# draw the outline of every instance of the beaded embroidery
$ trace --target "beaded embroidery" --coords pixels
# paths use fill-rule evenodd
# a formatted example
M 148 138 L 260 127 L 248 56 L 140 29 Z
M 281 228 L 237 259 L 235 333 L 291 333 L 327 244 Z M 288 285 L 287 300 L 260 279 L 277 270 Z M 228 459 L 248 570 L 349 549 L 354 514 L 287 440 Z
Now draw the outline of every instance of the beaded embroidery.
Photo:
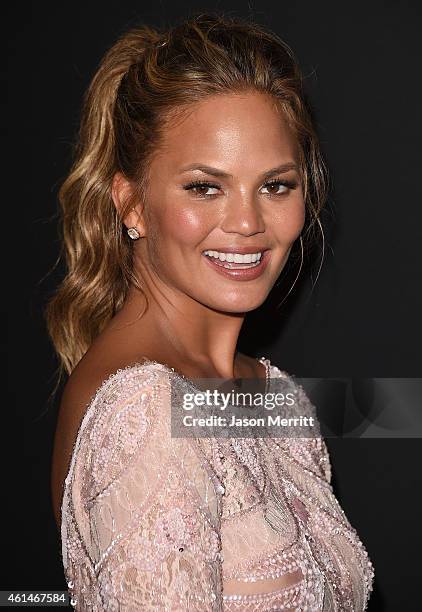
M 164 364 L 148 360 L 118 370 L 105 380 L 93 396 L 80 426 L 64 488 L 61 529 L 63 563 L 72 605 L 82 612 L 133 612 L 141 610 L 217 612 L 282 610 L 331 612 L 340 611 L 360 612 L 366 609 L 373 582 L 373 568 L 366 551 L 335 497 L 330 483 L 331 471 L 326 445 L 319 434 L 312 438 L 172 438 L 170 432 L 170 379 L 175 373 L 187 390 L 192 389 L 191 381 Z M 300 409 L 315 412 L 303 389 L 263 356 L 259 361 L 266 366 L 266 390 L 271 387 L 271 379 L 283 377 L 290 380 L 295 389 Z

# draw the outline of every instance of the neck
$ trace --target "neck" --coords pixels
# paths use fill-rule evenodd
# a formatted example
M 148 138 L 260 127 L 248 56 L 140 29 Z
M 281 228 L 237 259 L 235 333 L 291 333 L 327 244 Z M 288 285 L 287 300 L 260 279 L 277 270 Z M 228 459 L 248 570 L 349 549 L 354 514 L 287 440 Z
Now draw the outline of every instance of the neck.
M 168 351 L 179 363 L 195 365 L 210 376 L 236 378 L 235 363 L 237 342 L 245 317 L 244 313 L 229 313 L 217 311 L 202 304 L 180 292 L 171 292 L 160 287 L 160 299 L 148 292 L 148 308 L 145 310 L 145 298 L 137 289 L 131 288 L 120 314 L 120 318 L 138 320 L 132 329 L 132 339 L 135 343 L 139 340 L 139 346 L 143 346 L 147 337 L 157 345 L 164 343 Z M 141 311 L 145 311 L 141 318 L 138 318 Z

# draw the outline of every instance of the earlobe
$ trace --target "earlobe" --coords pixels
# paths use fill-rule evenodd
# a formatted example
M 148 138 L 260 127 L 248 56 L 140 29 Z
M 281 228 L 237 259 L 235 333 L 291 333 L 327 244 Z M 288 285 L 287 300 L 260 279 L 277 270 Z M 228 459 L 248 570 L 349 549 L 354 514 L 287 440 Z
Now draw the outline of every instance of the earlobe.
M 129 180 L 120 172 L 116 172 L 113 177 L 111 189 L 111 195 L 118 214 L 127 229 L 135 228 L 140 237 L 145 235 L 145 231 L 142 212 L 138 210 L 140 207 L 139 203 L 132 207 L 125 216 L 125 211 L 128 202 L 133 196 L 133 188 Z

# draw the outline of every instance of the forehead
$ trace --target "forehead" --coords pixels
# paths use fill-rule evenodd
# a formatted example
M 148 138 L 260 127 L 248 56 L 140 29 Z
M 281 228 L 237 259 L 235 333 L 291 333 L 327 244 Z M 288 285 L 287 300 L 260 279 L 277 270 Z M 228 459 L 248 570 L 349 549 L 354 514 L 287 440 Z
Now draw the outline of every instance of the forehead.
M 189 106 L 183 114 L 172 123 L 171 119 L 163 131 L 161 143 L 155 157 L 156 161 L 166 165 L 171 172 L 183 165 L 192 162 L 200 162 L 218 165 L 232 166 L 234 163 L 268 165 L 297 158 L 297 143 L 296 138 L 281 111 L 277 109 L 274 98 L 258 92 L 251 93 L 214 95 Z

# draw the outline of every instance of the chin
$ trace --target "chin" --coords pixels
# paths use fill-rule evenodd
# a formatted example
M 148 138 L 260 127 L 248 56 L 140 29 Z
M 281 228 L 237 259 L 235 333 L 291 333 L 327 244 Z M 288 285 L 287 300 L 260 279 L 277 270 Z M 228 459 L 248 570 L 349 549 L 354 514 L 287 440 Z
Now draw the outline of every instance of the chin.
M 268 294 L 251 297 L 238 295 L 234 296 L 232 300 L 228 295 L 225 300 L 219 299 L 213 300 L 212 302 L 208 301 L 205 305 L 217 311 L 238 314 L 249 312 L 259 308 L 265 301 Z

